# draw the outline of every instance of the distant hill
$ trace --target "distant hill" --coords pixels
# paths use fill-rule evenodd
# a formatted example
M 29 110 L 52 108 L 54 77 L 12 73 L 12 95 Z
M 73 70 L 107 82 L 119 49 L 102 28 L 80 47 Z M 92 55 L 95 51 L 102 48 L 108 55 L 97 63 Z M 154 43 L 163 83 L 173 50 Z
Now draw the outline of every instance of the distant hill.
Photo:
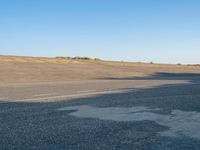
M 68 63 L 70 59 L 71 60 L 92 60 L 99 61 L 101 60 L 97 58 L 81 57 L 63 57 L 61 56 L 53 58 L 54 57 L 38 57 L 22 56 L 10 56 L 0 55 L 0 61 L 15 62 L 33 62 L 54 63 Z

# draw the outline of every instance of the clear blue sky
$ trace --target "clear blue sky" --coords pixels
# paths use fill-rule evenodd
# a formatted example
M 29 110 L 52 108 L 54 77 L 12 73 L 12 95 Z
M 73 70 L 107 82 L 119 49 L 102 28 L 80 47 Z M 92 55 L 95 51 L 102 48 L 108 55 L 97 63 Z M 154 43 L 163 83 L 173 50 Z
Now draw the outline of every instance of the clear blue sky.
M 109 60 L 116 60 L 135 61 L 167 63 L 200 63 L 200 0 L 0 0 L 0 54 L 39 56 L 82 56 L 97 57 Z

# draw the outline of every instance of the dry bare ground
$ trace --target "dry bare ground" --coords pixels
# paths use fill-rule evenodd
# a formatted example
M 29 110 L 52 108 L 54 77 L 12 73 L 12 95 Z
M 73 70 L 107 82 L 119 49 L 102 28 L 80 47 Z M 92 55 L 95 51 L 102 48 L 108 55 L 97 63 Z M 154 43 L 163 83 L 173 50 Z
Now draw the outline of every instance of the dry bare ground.
M 171 65 L 151 64 L 138 63 L 124 62 L 117 62 L 96 60 L 92 59 L 86 60 L 81 59 L 57 58 L 52 58 L 30 57 L 8 56 L 0 56 L 0 84 L 17 83 L 45 82 L 62 81 L 71 80 L 94 79 L 117 78 L 127 78 L 145 76 L 158 72 L 179 73 L 200 73 L 200 67 L 198 66 Z

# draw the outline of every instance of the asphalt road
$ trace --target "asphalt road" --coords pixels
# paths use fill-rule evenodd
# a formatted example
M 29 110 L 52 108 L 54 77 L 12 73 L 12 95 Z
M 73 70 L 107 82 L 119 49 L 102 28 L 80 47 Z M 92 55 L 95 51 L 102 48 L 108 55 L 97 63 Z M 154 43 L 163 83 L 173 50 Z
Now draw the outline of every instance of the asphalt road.
M 191 149 L 200 150 L 200 83 L 199 76 L 187 75 L 181 75 L 175 76 L 166 74 L 159 77 L 139 78 L 92 80 L 87 80 L 29 84 L 13 84 L 0 86 L 0 149 L 17 149 L 21 150 L 26 149 L 42 150 L 47 149 L 53 150 L 58 149 L 110 149 L 159 150 L 187 150 Z

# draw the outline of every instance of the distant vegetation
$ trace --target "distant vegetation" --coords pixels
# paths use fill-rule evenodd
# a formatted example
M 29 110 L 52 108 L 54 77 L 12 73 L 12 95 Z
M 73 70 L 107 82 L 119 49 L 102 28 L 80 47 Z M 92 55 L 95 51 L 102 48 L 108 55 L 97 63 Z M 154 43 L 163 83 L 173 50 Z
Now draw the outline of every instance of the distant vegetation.
M 53 57 L 40 57 L 22 56 L 16 56 L 4 55 L 0 55 L 0 62 L 4 62 L 2 61 L 9 62 L 30 62 L 47 63 L 65 63 L 76 62 L 79 60 L 83 60 L 100 61 L 105 61 L 98 58 L 84 57 L 78 57 L 80 56 L 74 57 L 61 56 Z M 200 67 L 200 64 L 184 64 L 178 63 L 175 65 L 180 66 L 187 66 Z M 136 62 L 137 65 L 138 64 L 144 64 L 159 65 L 159 64 L 152 61 L 148 63 L 140 62 Z M 135 63 L 135 62 L 132 62 L 120 61 L 118 62 L 124 65 Z M 110 63 L 119 63 L 116 61 L 110 61 Z M 107 62 L 109 62 L 108 60 Z
M 55 58 L 58 59 L 64 59 L 77 60 L 94 60 L 99 61 L 102 59 L 97 58 L 83 57 L 67 57 L 59 56 Z
M 72 59 L 72 61 L 75 60 L 90 60 L 99 61 L 101 60 L 97 58 L 83 57 L 65 57 L 61 56 L 57 57 L 39 57 L 23 56 L 8 56 L 0 55 L 0 61 L 11 62 L 30 62 L 47 63 L 69 63 Z

